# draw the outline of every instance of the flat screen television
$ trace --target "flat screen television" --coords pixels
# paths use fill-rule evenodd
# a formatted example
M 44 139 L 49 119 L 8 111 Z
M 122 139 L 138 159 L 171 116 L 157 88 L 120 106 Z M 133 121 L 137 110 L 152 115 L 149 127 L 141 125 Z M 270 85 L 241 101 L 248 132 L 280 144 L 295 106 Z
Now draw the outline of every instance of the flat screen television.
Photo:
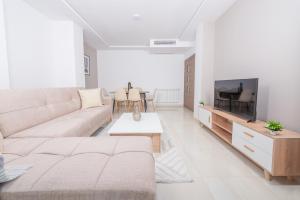
M 258 78 L 253 78 L 251 79 L 246 79 L 224 80 L 219 80 L 215 81 L 214 101 L 214 105 L 215 109 L 217 109 L 231 113 L 245 119 L 249 121 L 255 121 L 256 119 L 257 91 L 258 93 Z

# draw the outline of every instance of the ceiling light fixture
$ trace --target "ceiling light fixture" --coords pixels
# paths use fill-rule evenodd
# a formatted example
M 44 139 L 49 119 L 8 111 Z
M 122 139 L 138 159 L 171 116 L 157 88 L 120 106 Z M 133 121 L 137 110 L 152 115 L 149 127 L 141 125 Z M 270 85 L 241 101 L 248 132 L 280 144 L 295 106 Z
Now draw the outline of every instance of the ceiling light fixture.
M 141 19 L 141 18 L 140 14 L 136 13 L 137 14 L 133 14 L 132 18 L 135 20 L 137 20 L 137 21 Z

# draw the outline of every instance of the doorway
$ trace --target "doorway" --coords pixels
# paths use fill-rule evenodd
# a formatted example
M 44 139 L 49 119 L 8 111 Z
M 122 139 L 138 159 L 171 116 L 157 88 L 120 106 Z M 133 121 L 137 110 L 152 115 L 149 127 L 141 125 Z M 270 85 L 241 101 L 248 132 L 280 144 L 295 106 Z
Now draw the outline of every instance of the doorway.
M 184 106 L 192 111 L 194 111 L 194 92 L 195 74 L 195 54 L 185 60 L 184 73 Z

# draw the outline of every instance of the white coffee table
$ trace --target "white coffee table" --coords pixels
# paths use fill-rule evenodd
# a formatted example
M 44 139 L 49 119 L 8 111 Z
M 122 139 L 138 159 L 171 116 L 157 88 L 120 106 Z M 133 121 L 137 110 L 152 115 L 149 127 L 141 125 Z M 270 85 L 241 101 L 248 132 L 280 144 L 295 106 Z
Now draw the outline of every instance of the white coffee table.
M 152 139 L 153 151 L 156 152 L 160 152 L 160 138 L 163 131 L 159 117 L 157 113 L 141 113 L 141 120 L 139 121 L 134 121 L 132 115 L 132 113 L 123 113 L 119 119 L 115 122 L 108 132 L 111 136 L 147 136 L 151 138 Z

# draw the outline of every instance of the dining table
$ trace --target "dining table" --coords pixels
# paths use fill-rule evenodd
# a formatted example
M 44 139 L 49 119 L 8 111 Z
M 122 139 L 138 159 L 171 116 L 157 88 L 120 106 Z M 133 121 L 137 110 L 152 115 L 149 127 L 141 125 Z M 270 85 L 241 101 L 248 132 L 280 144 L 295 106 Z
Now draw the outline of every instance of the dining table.
M 147 112 L 147 107 L 146 94 L 150 92 L 148 91 L 140 91 L 141 98 L 144 103 L 144 111 Z M 114 97 L 115 91 L 111 91 L 110 94 L 112 94 L 113 98 L 113 113 L 114 111 L 115 103 L 115 99 Z M 126 91 L 127 99 L 128 97 L 128 93 L 130 92 Z

